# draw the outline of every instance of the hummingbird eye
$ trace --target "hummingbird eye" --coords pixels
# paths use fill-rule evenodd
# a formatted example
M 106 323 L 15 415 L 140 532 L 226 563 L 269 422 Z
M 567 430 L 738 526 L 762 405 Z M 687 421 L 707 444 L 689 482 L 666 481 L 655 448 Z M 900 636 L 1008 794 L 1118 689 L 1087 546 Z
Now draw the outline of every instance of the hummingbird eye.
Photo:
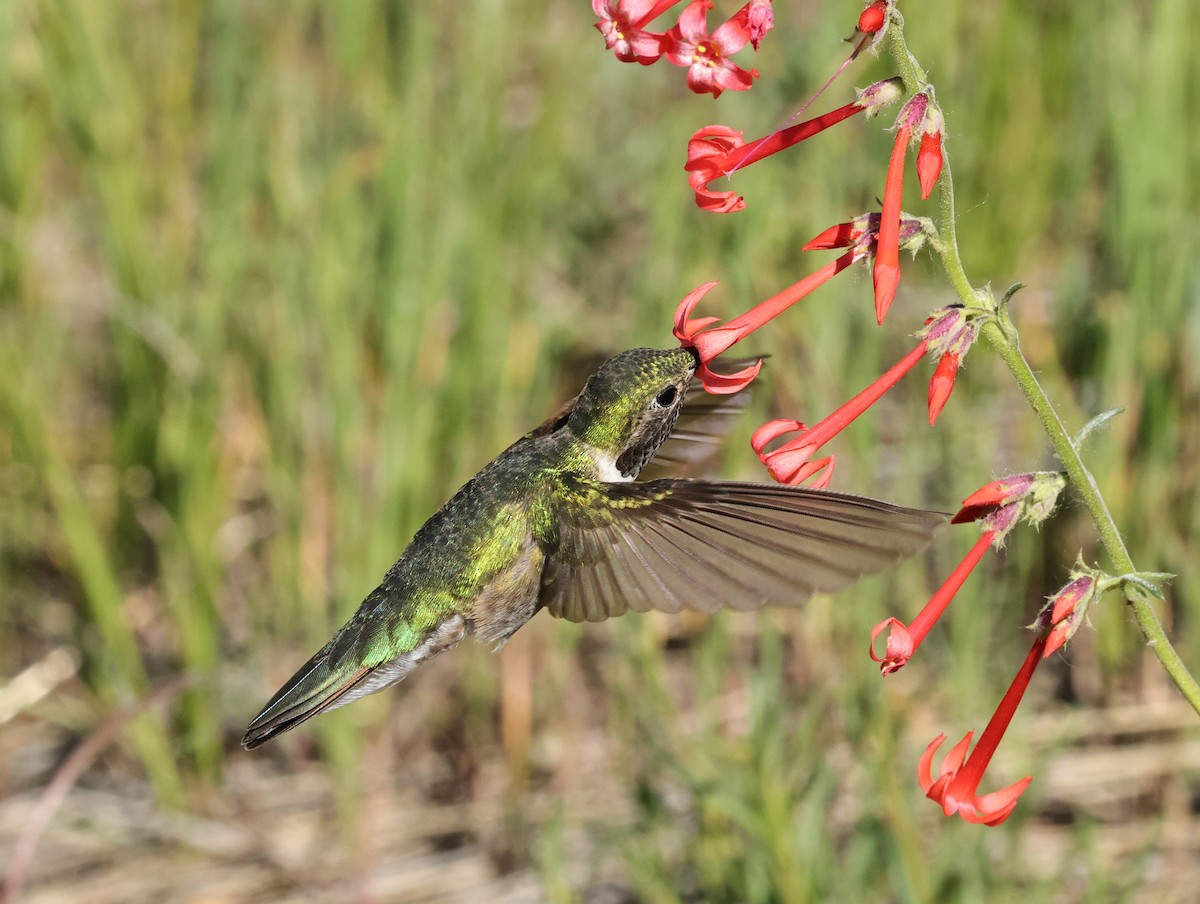
M 673 404 L 676 399 L 678 391 L 674 384 L 663 389 L 654 399 L 654 407 L 665 408 Z

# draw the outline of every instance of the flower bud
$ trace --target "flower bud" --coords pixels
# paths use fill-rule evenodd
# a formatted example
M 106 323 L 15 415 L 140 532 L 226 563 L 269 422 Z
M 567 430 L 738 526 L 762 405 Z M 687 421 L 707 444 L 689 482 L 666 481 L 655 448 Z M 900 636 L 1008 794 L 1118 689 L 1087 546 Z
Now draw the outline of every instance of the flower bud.
M 940 110 L 931 103 L 927 109 L 921 134 L 921 139 L 917 155 L 916 167 L 923 200 L 927 200 L 941 173 L 943 162 L 942 146 L 944 130 L 944 119 Z
M 861 14 L 857 24 L 857 30 L 864 34 L 873 34 L 880 31 L 887 22 L 888 5 L 886 0 L 875 0 Z
M 868 117 L 874 116 L 884 107 L 892 105 L 902 97 L 904 92 L 902 79 L 898 77 L 888 79 L 877 82 L 865 88 L 856 91 L 857 98 L 856 104 L 865 109 Z

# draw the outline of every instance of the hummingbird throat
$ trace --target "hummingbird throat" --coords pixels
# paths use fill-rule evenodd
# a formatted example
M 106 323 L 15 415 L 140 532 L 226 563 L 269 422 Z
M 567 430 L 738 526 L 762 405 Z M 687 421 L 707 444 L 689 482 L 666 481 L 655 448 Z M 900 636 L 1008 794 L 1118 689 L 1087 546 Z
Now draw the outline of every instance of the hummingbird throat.
M 615 467 L 625 480 L 634 480 L 642 469 L 653 457 L 659 448 L 670 435 L 681 410 L 681 406 L 677 405 L 669 415 L 647 424 L 624 451 L 616 458 Z

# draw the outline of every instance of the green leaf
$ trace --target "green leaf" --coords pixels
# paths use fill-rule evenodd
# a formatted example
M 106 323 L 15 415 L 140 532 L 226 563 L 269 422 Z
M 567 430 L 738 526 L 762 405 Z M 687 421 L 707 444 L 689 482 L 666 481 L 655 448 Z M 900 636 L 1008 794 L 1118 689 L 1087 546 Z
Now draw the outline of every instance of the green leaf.
M 1093 417 L 1076 435 L 1072 441 L 1074 446 L 1078 448 L 1089 435 L 1096 430 L 1104 426 L 1111 419 L 1126 410 L 1124 406 L 1119 406 L 1107 410 Z

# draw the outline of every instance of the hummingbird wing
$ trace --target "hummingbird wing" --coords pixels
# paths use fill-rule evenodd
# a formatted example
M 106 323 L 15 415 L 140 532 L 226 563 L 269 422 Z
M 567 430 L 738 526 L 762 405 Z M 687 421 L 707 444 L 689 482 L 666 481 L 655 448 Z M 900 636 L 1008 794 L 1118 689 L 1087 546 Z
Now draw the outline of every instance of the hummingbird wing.
M 830 592 L 849 586 L 865 574 L 877 572 L 927 546 L 934 530 L 948 520 L 946 514 L 905 508 L 862 496 L 774 484 L 672 480 L 659 480 L 643 483 L 582 483 L 557 522 L 557 533 L 548 544 L 539 602 L 554 615 L 573 621 L 599 621 L 631 610 L 676 612 L 684 608 L 710 613 L 723 608 L 750 610 L 767 603 L 798 604 L 817 591 Z

